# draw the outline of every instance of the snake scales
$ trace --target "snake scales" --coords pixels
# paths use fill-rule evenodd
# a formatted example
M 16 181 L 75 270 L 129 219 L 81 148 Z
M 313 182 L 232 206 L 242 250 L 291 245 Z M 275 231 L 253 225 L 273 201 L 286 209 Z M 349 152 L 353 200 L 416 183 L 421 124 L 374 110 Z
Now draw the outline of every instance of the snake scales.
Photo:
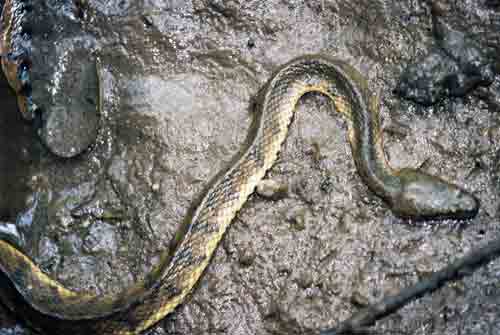
M 389 167 L 384 157 L 378 111 L 378 98 L 370 94 L 366 82 L 358 71 L 343 61 L 317 55 L 308 55 L 293 60 L 276 71 L 260 94 L 256 124 L 243 152 L 231 167 L 217 178 L 206 191 L 196 209 L 179 232 L 173 251 L 165 251 L 158 265 L 138 283 L 117 295 L 97 295 L 69 290 L 48 276 L 21 251 L 7 241 L 0 240 L 0 296 L 2 303 L 36 329 L 46 334 L 72 334 L 129 335 L 141 333 L 169 314 L 181 303 L 202 275 L 228 226 L 275 161 L 286 136 L 298 99 L 307 92 L 319 92 L 331 98 L 337 110 L 347 117 L 349 129 L 349 139 L 359 175 L 374 193 L 381 197 L 396 215 L 407 218 L 467 218 L 476 214 L 479 204 L 474 197 L 460 188 L 438 178 L 413 169 L 394 170 Z M 11 70 L 17 66 L 14 60 L 3 60 L 3 66 Z M 16 77 L 11 76 L 10 81 L 17 84 Z

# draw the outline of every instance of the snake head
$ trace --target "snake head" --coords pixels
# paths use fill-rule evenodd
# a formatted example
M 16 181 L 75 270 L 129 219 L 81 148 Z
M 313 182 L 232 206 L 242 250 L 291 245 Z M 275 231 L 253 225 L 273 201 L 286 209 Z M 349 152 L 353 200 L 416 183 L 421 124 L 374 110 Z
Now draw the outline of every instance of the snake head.
M 399 193 L 391 199 L 392 210 L 396 215 L 404 218 L 421 219 L 465 219 L 473 217 L 477 214 L 479 207 L 479 202 L 473 195 L 457 186 L 449 183 L 442 179 L 413 169 L 403 169 L 397 172 L 401 182 L 401 187 Z

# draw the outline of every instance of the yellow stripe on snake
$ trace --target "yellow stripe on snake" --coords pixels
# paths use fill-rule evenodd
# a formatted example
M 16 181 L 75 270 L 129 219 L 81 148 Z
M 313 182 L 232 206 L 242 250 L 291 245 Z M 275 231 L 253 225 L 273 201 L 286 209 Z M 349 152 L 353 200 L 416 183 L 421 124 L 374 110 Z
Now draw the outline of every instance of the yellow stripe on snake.
M 141 281 L 119 294 L 113 295 L 98 295 L 69 290 L 43 272 L 28 256 L 7 241 L 0 240 L 0 299 L 8 308 L 21 317 L 32 327 L 46 334 L 64 334 L 135 335 L 151 327 L 181 304 L 201 276 L 229 225 L 275 161 L 286 136 L 298 100 L 307 92 L 319 92 L 329 97 L 339 112 L 347 117 L 351 148 L 359 175 L 372 191 L 383 199 L 395 214 L 403 218 L 422 219 L 447 218 L 467 218 L 475 215 L 479 205 L 477 200 L 464 190 L 441 179 L 413 169 L 394 170 L 387 164 L 382 147 L 382 134 L 379 123 L 378 99 L 370 94 L 366 82 L 359 72 L 345 62 L 318 55 L 308 55 L 293 60 L 276 71 L 259 95 L 259 100 L 256 127 L 247 142 L 247 147 L 231 167 L 211 184 L 194 212 L 179 231 L 173 251 L 165 250 L 158 265 Z M 10 83 L 19 89 L 17 60 L 3 57 L 2 64 Z

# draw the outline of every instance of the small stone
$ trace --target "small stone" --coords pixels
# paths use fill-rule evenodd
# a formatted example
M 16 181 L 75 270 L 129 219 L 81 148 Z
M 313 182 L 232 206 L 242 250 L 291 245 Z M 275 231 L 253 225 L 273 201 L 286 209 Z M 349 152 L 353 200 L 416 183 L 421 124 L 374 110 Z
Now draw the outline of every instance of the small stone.
M 354 291 L 356 292 L 353 292 L 350 299 L 351 303 L 357 307 L 365 307 L 369 305 L 370 304 L 368 298 L 362 295 L 359 291 Z
M 293 213 L 287 218 L 293 228 L 298 231 L 302 231 L 305 229 L 306 223 L 306 211 L 307 210 L 303 209 Z
M 334 188 L 334 185 L 335 181 L 334 181 L 332 176 L 330 174 L 323 179 L 322 180 L 320 184 L 320 190 L 326 193 L 330 193 Z
M 255 43 L 254 39 L 250 38 L 247 43 L 248 48 L 250 48 L 250 49 L 255 47 Z
M 287 197 L 289 189 L 288 185 L 280 183 L 274 180 L 267 179 L 260 182 L 257 187 L 256 191 L 260 196 L 271 199 L 276 200 L 282 199 Z
M 314 281 L 312 274 L 308 271 L 305 271 L 301 273 L 297 279 L 297 283 L 301 288 L 305 289 L 311 287 Z
M 247 267 L 252 265 L 254 261 L 256 256 L 254 252 L 248 249 L 244 249 L 244 250 L 240 252 L 239 257 L 239 262 L 243 267 Z
M 90 227 L 92 223 L 90 219 L 86 218 L 88 219 L 86 219 L 81 222 L 81 226 L 84 228 L 86 228 Z

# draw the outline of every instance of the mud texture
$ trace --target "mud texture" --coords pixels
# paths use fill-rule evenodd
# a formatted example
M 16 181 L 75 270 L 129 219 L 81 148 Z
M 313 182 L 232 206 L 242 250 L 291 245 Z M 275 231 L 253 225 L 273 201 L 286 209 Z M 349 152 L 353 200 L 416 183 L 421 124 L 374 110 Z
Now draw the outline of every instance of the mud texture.
M 15 99 L 3 81 L 0 92 L 0 137 L 9 136 L 8 145 L 0 147 L 2 193 L 0 206 L 4 224 L 17 224 L 20 243 L 44 269 L 72 288 L 116 293 L 145 274 L 157 260 L 158 251 L 166 248 L 190 206 L 210 179 L 223 168 L 239 150 L 252 119 L 251 102 L 275 67 L 303 53 L 324 53 L 348 60 L 368 78 L 372 91 L 380 93 L 386 152 L 393 167 L 416 166 L 464 186 L 481 200 L 479 216 L 470 221 L 417 224 L 398 221 L 376 196 L 370 193 L 357 174 L 346 138 L 346 124 L 324 97 L 310 95 L 302 99 L 281 156 L 268 175 L 276 189 L 287 190 L 278 197 L 254 195 L 234 221 L 206 273 L 189 299 L 149 334 L 302 334 L 334 325 L 364 305 L 417 280 L 500 233 L 500 113 L 500 76 L 496 76 L 490 86 L 473 91 L 464 98 L 445 98 L 432 107 L 423 107 L 399 98 L 392 93 L 404 69 L 429 52 L 434 40 L 430 5 L 423 1 L 359 0 L 355 1 L 233 0 L 87 0 L 85 14 L 101 60 L 100 72 L 104 97 L 98 141 L 91 151 L 70 160 L 54 158 L 16 114 Z M 377 324 L 379 333 L 464 335 L 500 333 L 500 261 L 496 261 L 472 275 L 416 302 Z M 440 3 L 446 23 L 455 30 L 467 33 L 481 49 L 493 54 L 499 49 L 500 9 L 495 1 L 460 0 Z M 0 314 L 1 334 L 33 334 L 4 311 Z

